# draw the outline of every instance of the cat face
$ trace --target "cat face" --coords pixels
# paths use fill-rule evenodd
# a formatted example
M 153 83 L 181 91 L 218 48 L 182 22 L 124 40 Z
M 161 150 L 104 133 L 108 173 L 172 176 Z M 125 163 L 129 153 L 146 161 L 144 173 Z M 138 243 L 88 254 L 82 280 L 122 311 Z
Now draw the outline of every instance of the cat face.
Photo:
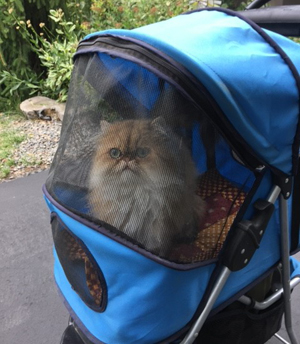
M 149 180 L 157 182 L 161 179 L 163 175 L 170 173 L 172 169 L 176 168 L 176 155 L 174 150 L 176 147 L 170 145 L 170 139 L 168 133 L 164 127 L 159 121 L 139 120 L 128 120 L 121 122 L 116 122 L 111 124 L 101 121 L 102 133 L 98 142 L 97 153 L 95 157 L 94 166 L 97 165 L 97 172 L 98 178 L 119 178 L 122 180 L 140 180 L 141 182 Z

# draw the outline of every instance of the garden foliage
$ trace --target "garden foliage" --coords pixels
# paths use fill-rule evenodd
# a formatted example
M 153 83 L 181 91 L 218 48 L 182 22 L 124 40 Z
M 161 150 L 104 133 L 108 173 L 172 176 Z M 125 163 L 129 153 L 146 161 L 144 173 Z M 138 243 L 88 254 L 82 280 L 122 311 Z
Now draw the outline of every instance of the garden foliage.
M 13 109 L 18 106 L 19 102 L 30 96 L 41 94 L 62 101 L 66 100 L 69 81 L 72 69 L 72 57 L 80 39 L 90 32 L 113 28 L 119 28 L 130 29 L 163 20 L 200 6 L 220 4 L 222 1 L 206 0 L 198 1 L 192 0 L 75 0 L 0 0 L 0 112 Z

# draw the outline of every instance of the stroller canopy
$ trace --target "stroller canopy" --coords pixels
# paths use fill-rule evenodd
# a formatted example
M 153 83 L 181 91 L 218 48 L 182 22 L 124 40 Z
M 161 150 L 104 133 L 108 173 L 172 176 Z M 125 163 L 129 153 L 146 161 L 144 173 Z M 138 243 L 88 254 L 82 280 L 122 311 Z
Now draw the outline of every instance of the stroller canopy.
M 268 164 L 277 173 L 291 174 L 296 172 L 299 147 L 299 92 L 300 46 L 292 41 L 274 33 L 263 30 L 253 23 L 231 11 L 218 9 L 205 9 L 179 16 L 167 21 L 157 23 L 133 30 L 109 30 L 89 35 L 84 40 L 94 39 L 98 35 L 116 36 L 148 45 L 165 53 L 193 74 L 208 91 L 217 102 L 223 114 L 227 124 L 222 123 L 218 128 L 222 131 L 226 131 L 225 125 L 233 128 L 235 141 L 247 147 L 243 152 L 245 156 L 253 154 L 263 165 Z M 76 54 L 84 53 L 83 49 Z

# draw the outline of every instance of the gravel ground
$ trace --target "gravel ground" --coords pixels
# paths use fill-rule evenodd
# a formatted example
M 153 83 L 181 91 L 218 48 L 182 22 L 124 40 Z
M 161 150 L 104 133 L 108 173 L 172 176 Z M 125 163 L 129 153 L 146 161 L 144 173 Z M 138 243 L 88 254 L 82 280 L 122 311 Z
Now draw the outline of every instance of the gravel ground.
M 49 168 L 57 148 L 60 135 L 61 125 L 61 121 L 51 120 L 53 121 L 35 120 L 25 120 L 27 121 L 15 122 L 11 124 L 20 134 L 24 134 L 27 138 L 20 144 L 12 157 L 17 162 L 15 166 L 11 167 L 11 171 L 9 176 L 4 181 L 10 180 L 21 177 L 44 170 Z

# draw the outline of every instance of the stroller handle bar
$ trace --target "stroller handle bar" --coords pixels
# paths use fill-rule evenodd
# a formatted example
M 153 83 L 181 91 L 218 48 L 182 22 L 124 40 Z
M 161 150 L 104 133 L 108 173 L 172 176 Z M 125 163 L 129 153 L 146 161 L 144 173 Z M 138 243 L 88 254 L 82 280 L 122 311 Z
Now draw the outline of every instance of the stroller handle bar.
M 249 7 L 244 11 L 238 12 L 245 17 L 251 20 L 263 28 L 277 33 L 285 36 L 300 37 L 300 5 L 293 5 L 291 6 L 283 6 L 263 8 Z

